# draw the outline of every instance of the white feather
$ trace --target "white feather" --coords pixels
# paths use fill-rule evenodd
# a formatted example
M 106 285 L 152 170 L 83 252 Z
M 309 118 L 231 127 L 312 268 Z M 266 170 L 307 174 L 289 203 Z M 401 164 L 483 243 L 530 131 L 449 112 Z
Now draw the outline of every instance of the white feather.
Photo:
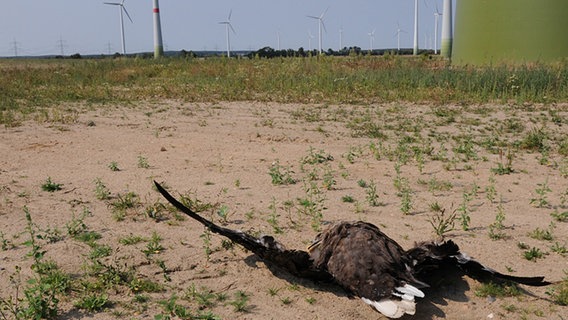
M 384 315 L 390 318 L 399 318 L 406 314 L 415 315 L 415 304 L 413 301 L 399 300 L 383 299 L 379 301 L 373 301 L 365 298 L 361 298 L 365 303 L 373 307 L 378 311 Z
M 412 296 L 412 299 L 405 299 L 408 300 L 414 300 L 414 297 L 418 297 L 422 298 L 424 297 L 424 293 L 422 291 L 412 285 L 406 284 L 402 287 L 398 287 L 394 289 L 401 293 L 405 296 Z

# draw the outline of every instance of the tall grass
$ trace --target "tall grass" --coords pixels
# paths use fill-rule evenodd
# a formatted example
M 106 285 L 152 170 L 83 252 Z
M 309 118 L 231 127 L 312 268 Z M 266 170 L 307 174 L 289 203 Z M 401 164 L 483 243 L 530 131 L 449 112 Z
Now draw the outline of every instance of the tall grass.
M 25 114 L 43 107 L 72 102 L 92 104 L 125 103 L 164 98 L 188 101 L 240 101 L 249 100 L 306 103 L 365 103 L 399 101 L 434 103 L 438 104 L 455 103 L 475 104 L 479 103 L 512 101 L 519 102 L 555 102 L 568 100 L 568 62 L 551 65 L 536 64 L 529 66 L 512 67 L 502 66 L 478 68 L 450 66 L 443 60 L 385 55 L 380 56 L 322 57 L 261 59 L 193 58 L 174 58 L 158 60 L 142 59 L 24 60 L 0 60 L 0 112 L 2 122 L 14 112 Z

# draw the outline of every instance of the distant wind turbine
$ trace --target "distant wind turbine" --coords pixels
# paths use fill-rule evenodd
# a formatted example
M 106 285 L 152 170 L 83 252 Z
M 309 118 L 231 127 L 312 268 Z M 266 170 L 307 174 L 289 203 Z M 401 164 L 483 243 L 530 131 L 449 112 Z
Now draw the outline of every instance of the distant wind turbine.
M 278 30 L 276 34 L 277 36 L 277 47 L 279 51 L 281 50 L 280 41 L 280 33 Z
M 339 31 L 339 50 L 341 51 L 343 48 L 343 27 L 342 25 Z
M 236 33 L 230 21 L 231 20 L 232 10 L 230 10 L 228 17 L 226 21 L 219 22 L 219 24 L 224 24 L 226 27 L 226 35 L 227 53 L 227 57 L 230 57 L 230 35 L 229 28 L 235 35 Z
M 315 37 L 310 33 L 312 32 L 308 30 L 308 43 L 309 51 L 313 50 L 312 49 L 311 40 Z
M 405 30 L 401 29 L 399 24 L 397 22 L 397 30 L 395 35 L 397 38 L 397 50 L 400 51 L 400 34 L 403 33 L 408 33 Z
M 110 5 L 114 5 L 119 7 L 120 17 L 121 34 L 122 46 L 122 53 L 126 55 L 125 39 L 124 26 L 123 17 L 123 13 L 125 13 L 132 24 L 133 22 L 124 5 L 125 0 L 120 1 L 122 2 L 104 2 L 104 4 Z
M 369 33 L 368 34 L 368 35 L 370 39 L 370 44 L 369 51 L 372 52 L 373 50 L 373 46 L 375 31 L 377 30 L 373 29 L 373 31 Z
M 319 45 L 319 52 L 321 55 L 322 51 L 322 29 L 327 32 L 325 26 L 323 19 L 329 8 L 328 6 L 319 16 L 312 16 L 308 15 L 307 17 L 318 20 L 318 25 Z
M 434 12 L 435 22 L 435 26 L 434 45 L 434 54 L 437 54 L 438 32 L 438 24 L 439 17 L 443 15 L 443 14 L 439 12 L 438 7 L 436 2 L 436 11 Z

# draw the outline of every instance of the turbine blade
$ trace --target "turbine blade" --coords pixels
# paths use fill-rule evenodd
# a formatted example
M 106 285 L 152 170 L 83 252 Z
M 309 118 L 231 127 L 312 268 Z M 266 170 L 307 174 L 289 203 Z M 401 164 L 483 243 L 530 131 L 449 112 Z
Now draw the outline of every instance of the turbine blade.
M 125 5 L 121 5 L 122 8 L 126 14 L 126 15 L 131 22 L 132 24 L 133 22 L 133 21 L 130 16 L 128 12 L 124 6 Z
M 229 22 L 227 23 L 230 28 L 235 35 L 236 35 L 236 33 L 231 23 Z
M 313 19 L 315 19 L 319 20 L 319 17 L 308 15 L 306 16 Z
M 319 19 L 323 19 L 323 18 L 329 9 L 329 5 L 322 13 L 319 17 Z
M 230 21 L 232 13 L 232 8 L 229 13 L 228 18 L 227 20 Z
M 324 19 L 319 19 L 321 24 L 322 24 L 323 29 L 326 34 L 327 32 L 324 21 L 322 20 Z
M 111 5 L 119 5 L 119 6 L 122 4 L 118 3 L 108 2 L 104 2 L 104 4 Z

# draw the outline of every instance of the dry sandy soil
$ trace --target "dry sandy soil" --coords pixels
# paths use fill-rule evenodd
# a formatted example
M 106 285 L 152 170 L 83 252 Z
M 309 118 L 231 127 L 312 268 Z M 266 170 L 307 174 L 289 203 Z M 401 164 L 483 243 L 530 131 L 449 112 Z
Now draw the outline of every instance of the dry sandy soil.
M 15 286 L 9 281 L 17 266 L 22 267 L 21 278 L 31 277 L 29 248 L 23 244 L 29 237 L 23 209 L 26 205 L 41 235 L 59 230 L 63 239 L 52 243 L 38 240 L 47 256 L 74 278 L 73 290 L 60 301 L 60 319 L 103 319 L 124 318 L 151 319 L 165 311 L 159 301 L 178 295 L 177 303 L 197 312 L 196 299 L 183 299 L 192 285 L 200 292 L 225 293 L 227 301 L 213 301 L 213 305 L 204 309 L 224 319 L 378 319 L 382 316 L 332 284 L 319 284 L 293 277 L 271 269 L 239 247 L 224 249 L 221 236 L 211 235 L 210 258 L 205 253 L 204 228 L 196 222 L 164 210 L 159 220 L 149 217 L 146 210 L 158 201 L 166 203 L 152 187 L 152 179 L 163 182 L 175 196 L 183 194 L 207 203 L 226 206 L 226 221 L 210 210 L 202 213 L 227 227 L 258 233 L 273 234 L 275 225 L 283 231 L 275 236 L 290 248 L 304 248 L 317 233 L 298 200 L 308 197 L 309 176 L 314 177 L 323 209 L 322 224 L 342 220 L 364 220 L 375 224 L 404 247 L 435 237 L 429 221 L 435 214 L 430 208 L 435 201 L 449 213 L 457 213 L 466 192 L 472 195 L 467 207 L 471 220 L 469 231 L 462 230 L 458 219 L 455 230 L 444 235 L 458 243 L 462 250 L 492 268 L 517 275 L 542 275 L 552 281 L 562 280 L 568 267 L 568 259 L 550 249 L 555 243 L 568 246 L 568 223 L 553 220 L 551 212 L 565 212 L 568 164 L 565 158 L 553 150 L 543 162 L 541 152 L 513 149 L 512 174 L 493 175 L 491 169 L 507 160 L 475 143 L 469 145 L 458 137 L 471 136 L 478 143 L 489 136 L 502 141 L 519 141 L 533 129 L 545 127 L 551 146 L 567 135 L 566 122 L 550 120 L 549 109 L 511 106 L 435 107 L 424 105 L 325 106 L 267 104 L 254 102 L 199 104 L 164 101 L 140 106 L 72 106 L 81 111 L 65 123 L 26 121 L 20 126 L 0 130 L 0 228 L 5 249 L 0 252 L 0 296 L 5 302 L 15 295 Z M 480 284 L 468 277 L 448 277 L 426 291 L 427 297 L 418 301 L 416 319 L 568 319 L 568 308 L 554 304 L 546 293 L 550 288 L 527 288 L 521 296 L 491 299 L 474 295 Z M 82 220 L 88 229 L 103 236 L 96 243 L 112 247 L 111 256 L 100 259 L 105 265 L 124 270 L 133 270 L 136 277 L 163 284 L 163 291 L 144 294 L 149 301 L 135 300 L 135 294 L 125 285 L 106 290 L 113 305 L 100 312 L 88 313 L 72 306 L 83 295 L 78 280 L 96 281 L 88 276 L 90 246 L 67 235 L 67 224 L 86 210 L 91 213 Z M 423 160 L 412 156 L 400 166 L 399 178 L 408 180 L 412 207 L 406 216 L 401 210 L 402 199 L 395 188 L 397 147 L 404 136 L 414 137 L 407 146 L 432 148 Z M 130 191 L 139 196 L 136 208 L 128 209 L 123 220 L 118 222 L 111 204 Z M 282 171 L 290 170 L 297 184 L 273 185 L 268 170 L 277 163 Z M 500 207 L 504 213 L 505 239 L 491 240 L 488 226 L 493 223 Z M 365 189 L 357 181 L 376 182 L 379 206 L 369 206 Z M 355 119 L 373 122 L 383 135 L 378 138 L 364 137 L 364 124 L 354 130 Z M 142 252 L 155 231 L 164 249 L 148 257 Z M 547 254 L 533 262 L 523 257 L 520 241 Z M 100 179 L 113 195 L 109 200 L 99 200 L 95 195 L 95 179 Z M 231 303 L 239 290 L 250 296 L 244 312 L 238 312 Z M 550 188 L 544 205 L 539 208 L 533 200 L 544 183 Z M 539 240 L 528 235 L 536 229 L 549 230 L 554 237 L 553 241 Z M 41 187 L 48 177 L 63 186 L 61 191 L 45 192 Z M 147 240 L 131 245 L 120 244 L 119 239 L 137 235 Z M 325 163 L 308 164 L 309 155 L 330 155 Z M 560 120 L 568 117 L 567 107 L 552 106 Z M 324 187 L 323 178 L 326 173 L 336 182 L 328 189 Z M 121 171 L 108 169 L 113 161 Z M 150 167 L 139 167 L 141 157 Z M 341 200 L 350 195 L 355 203 Z M 168 274 L 158 265 L 162 260 Z M 491 200 L 492 185 L 497 195 Z

